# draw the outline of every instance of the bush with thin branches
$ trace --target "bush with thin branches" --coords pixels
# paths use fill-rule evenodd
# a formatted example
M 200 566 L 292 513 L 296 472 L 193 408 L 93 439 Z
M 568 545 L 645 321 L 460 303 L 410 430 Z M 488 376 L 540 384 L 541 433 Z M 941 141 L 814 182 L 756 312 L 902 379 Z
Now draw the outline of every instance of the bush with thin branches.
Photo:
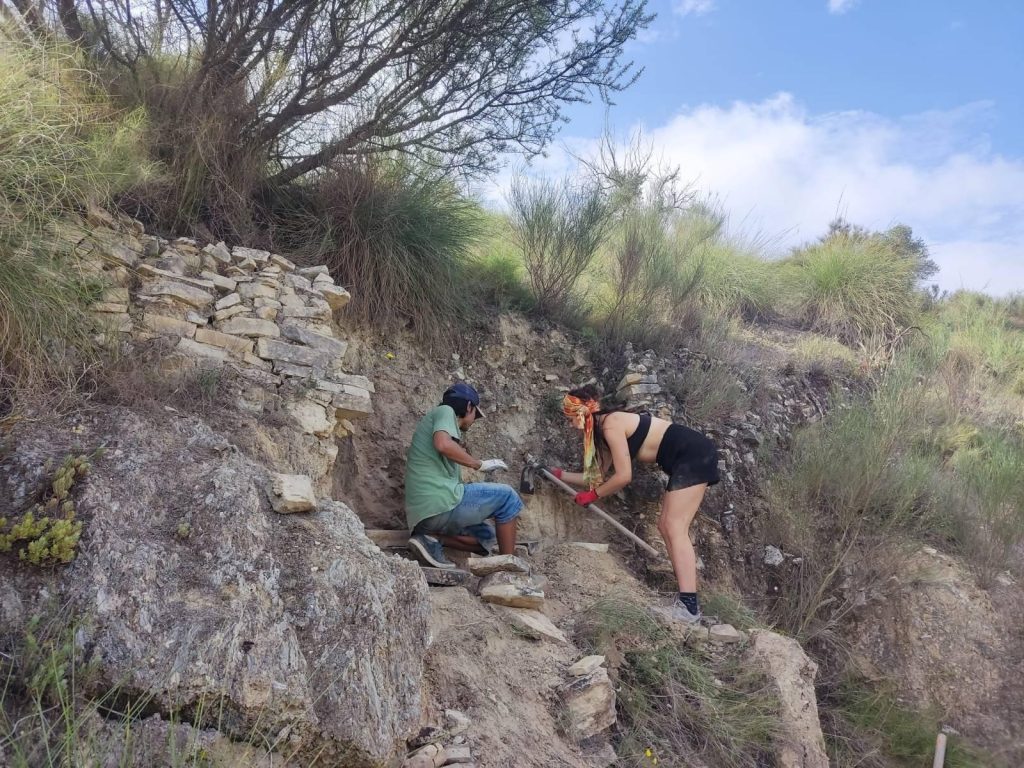
M 513 182 L 509 192 L 510 218 L 516 243 L 521 249 L 530 287 L 539 312 L 552 317 L 563 317 L 568 310 L 577 310 L 582 300 L 577 291 L 579 278 L 590 268 L 612 222 L 613 209 L 598 185 L 565 180 L 559 181 L 529 179 L 520 175 Z
M 692 755 L 724 768 L 753 768 L 767 763 L 777 728 L 778 699 L 758 675 L 745 669 L 734 660 L 718 658 L 704 651 L 685 646 L 645 608 L 621 599 L 604 599 L 590 607 L 577 621 L 576 628 L 579 643 L 592 652 L 606 654 L 613 652 L 625 660 L 619 668 L 617 681 L 620 739 L 617 748 L 619 764 L 626 766 L 674 765 L 688 763 Z

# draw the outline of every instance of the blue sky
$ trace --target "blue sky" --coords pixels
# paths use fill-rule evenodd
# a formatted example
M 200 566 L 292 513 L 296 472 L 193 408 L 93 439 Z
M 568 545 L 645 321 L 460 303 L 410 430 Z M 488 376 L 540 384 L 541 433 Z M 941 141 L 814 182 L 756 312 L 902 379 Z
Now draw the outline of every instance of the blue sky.
M 607 119 L 622 139 L 639 128 L 661 158 L 678 166 L 700 191 L 715 196 L 730 215 L 733 228 L 769 241 L 776 254 L 821 234 L 836 211 L 856 223 L 879 228 L 903 221 L 927 240 L 942 270 L 937 281 L 946 289 L 964 287 L 1002 294 L 1024 288 L 1024 0 L 931 0 L 660 0 L 650 5 L 659 18 L 630 48 L 631 57 L 646 70 L 637 83 L 617 97 Z M 557 146 L 534 167 L 547 174 L 569 169 L 568 151 L 585 154 L 607 122 L 603 104 L 574 107 Z

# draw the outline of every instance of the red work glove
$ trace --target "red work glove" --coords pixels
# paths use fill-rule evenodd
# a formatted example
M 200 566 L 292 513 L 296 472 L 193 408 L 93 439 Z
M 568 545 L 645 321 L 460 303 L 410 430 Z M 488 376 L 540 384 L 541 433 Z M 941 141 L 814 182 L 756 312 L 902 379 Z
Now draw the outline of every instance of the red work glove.
M 556 468 L 552 468 L 548 468 L 549 473 L 558 479 L 561 479 L 563 474 L 563 469 L 555 467 Z
M 586 506 L 595 502 L 599 499 L 599 497 L 595 490 L 585 490 L 576 494 L 574 499 L 577 504 L 582 506 Z

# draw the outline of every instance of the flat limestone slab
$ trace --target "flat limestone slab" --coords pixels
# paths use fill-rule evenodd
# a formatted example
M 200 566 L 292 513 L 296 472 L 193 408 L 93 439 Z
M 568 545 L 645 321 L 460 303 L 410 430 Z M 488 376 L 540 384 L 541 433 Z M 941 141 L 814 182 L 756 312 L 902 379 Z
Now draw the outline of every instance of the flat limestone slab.
M 602 655 L 590 655 L 580 659 L 567 669 L 570 676 L 577 677 L 588 675 L 605 663 L 605 657 Z
M 516 555 L 495 555 L 486 557 L 469 557 L 468 562 L 468 569 L 476 576 L 486 576 L 496 572 L 504 572 L 529 574 L 531 570 L 530 565 Z
M 533 639 L 563 644 L 568 644 L 568 640 L 563 632 L 543 613 L 534 609 L 510 607 L 498 604 L 494 605 L 515 629 Z
M 272 474 L 270 483 L 269 496 L 273 507 L 276 512 L 283 513 L 304 512 L 316 509 L 317 503 L 310 477 L 305 475 Z
M 745 639 L 745 634 L 737 630 L 731 624 L 717 624 L 709 627 L 709 640 L 713 642 L 727 644 L 740 642 Z
M 512 574 L 505 572 L 497 572 L 483 578 L 480 585 L 479 592 L 481 599 L 487 602 L 514 607 L 539 609 L 543 604 L 545 595 L 543 591 L 532 585 L 525 576 L 518 574 Z

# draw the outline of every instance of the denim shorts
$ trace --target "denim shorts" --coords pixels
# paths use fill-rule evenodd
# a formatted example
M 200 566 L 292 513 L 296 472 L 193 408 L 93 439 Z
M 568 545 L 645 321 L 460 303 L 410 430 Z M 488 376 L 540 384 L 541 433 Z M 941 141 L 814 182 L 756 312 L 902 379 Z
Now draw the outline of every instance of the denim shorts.
M 485 547 L 495 539 L 494 531 L 486 521 L 492 518 L 495 523 L 503 523 L 511 521 L 518 517 L 523 507 L 523 503 L 514 489 L 510 485 L 494 483 L 470 483 L 465 485 L 463 498 L 457 506 L 448 512 L 422 520 L 416 525 L 414 533 L 457 535 L 472 535 L 477 537 Z

